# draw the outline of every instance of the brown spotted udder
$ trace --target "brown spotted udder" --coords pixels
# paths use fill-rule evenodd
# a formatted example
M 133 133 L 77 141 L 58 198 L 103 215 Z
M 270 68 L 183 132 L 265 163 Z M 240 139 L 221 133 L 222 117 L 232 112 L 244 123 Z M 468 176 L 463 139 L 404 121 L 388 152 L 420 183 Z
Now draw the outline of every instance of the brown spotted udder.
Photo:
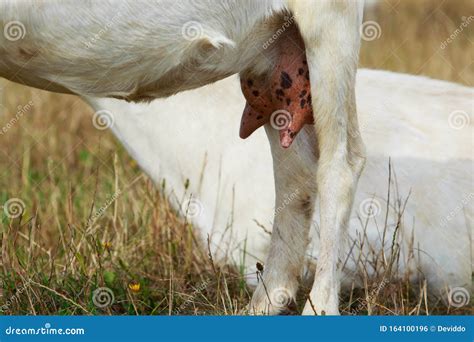
M 304 43 L 296 28 L 290 32 L 279 38 L 278 44 L 278 59 L 275 67 L 271 74 L 257 77 L 249 76 L 241 76 L 241 89 L 247 101 L 243 113 L 240 130 L 240 137 L 244 139 L 251 135 L 256 129 L 269 122 L 276 129 L 280 130 L 280 145 L 285 148 L 289 147 L 298 133 L 304 125 L 313 123 L 313 113 L 311 103 L 311 96 L 309 76 L 309 72 L 306 59 Z

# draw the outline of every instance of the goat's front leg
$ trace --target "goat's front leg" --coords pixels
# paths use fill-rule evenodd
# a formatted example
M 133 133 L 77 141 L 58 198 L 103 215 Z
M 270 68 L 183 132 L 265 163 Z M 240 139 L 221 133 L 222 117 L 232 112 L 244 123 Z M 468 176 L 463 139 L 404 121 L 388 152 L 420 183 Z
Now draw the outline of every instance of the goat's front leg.
M 287 313 L 289 309 L 295 309 L 294 305 L 306 249 L 308 242 L 308 233 L 313 212 L 316 191 L 313 170 L 307 166 L 316 162 L 317 158 L 316 153 L 307 139 L 315 140 L 314 134 L 309 134 L 303 131 L 299 134 L 307 138 L 295 141 L 289 149 L 283 149 L 280 145 L 280 133 L 268 123 L 265 127 L 272 151 L 276 193 L 274 221 L 270 249 L 261 280 L 252 298 L 249 311 L 254 314 L 278 314 Z
M 304 310 L 303 314 L 338 314 L 339 278 L 339 259 L 341 238 L 349 217 L 358 180 L 365 161 L 364 145 L 360 137 L 357 118 L 354 88 L 360 42 L 359 29 L 362 18 L 362 4 L 351 0 L 328 0 L 326 1 L 290 1 L 289 6 L 295 17 L 305 44 L 309 70 L 315 126 L 320 156 L 317 167 L 316 183 L 320 202 L 320 249 L 314 284 Z

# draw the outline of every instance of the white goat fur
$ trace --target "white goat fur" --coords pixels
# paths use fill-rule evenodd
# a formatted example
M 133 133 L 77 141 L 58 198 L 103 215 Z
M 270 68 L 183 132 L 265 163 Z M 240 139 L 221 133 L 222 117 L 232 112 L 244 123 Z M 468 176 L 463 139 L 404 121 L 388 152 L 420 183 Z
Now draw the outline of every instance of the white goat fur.
M 349 242 L 344 245 L 341 260 L 348 260 L 342 276 L 343 284 L 349 286 L 363 278 L 364 270 L 373 275 L 373 269 L 365 261 L 372 260 L 370 248 L 379 256 L 382 248 L 381 238 L 385 219 L 390 157 L 392 165 L 391 205 L 397 195 L 403 202 L 410 193 L 400 228 L 401 257 L 398 264 L 399 276 L 414 280 L 426 277 L 431 294 L 446 296 L 446 291 L 453 286 L 471 287 L 472 259 L 472 237 L 474 227 L 473 150 L 473 89 L 446 82 L 419 77 L 380 71 L 359 70 L 356 91 L 361 131 L 367 146 L 367 163 L 361 177 L 350 222 L 348 240 L 359 242 L 351 251 Z M 236 78 L 232 77 L 221 82 L 146 105 L 132 104 L 124 105 L 122 101 L 107 99 L 89 100 L 95 110 L 108 109 L 114 116 L 113 132 L 145 171 L 159 184 L 165 178 L 167 193 L 172 204 L 181 214 L 186 207 L 183 203 L 192 196 L 202 207 L 199 216 L 190 218 L 205 241 L 210 235 L 212 251 L 219 260 L 239 265 L 244 263 L 250 285 L 255 283 L 255 261 L 265 262 L 270 238 L 259 225 L 271 232 L 274 212 L 274 186 L 269 149 L 264 132 L 260 131 L 243 142 L 236 134 L 244 101 Z M 311 153 L 314 133 L 308 126 L 293 147 L 304 161 Z M 319 216 L 314 214 L 311 232 L 312 243 L 306 254 L 309 264 L 318 259 L 319 243 Z M 448 122 L 449 113 L 460 109 L 470 115 L 471 124 L 461 130 L 452 129 Z M 366 238 L 362 238 L 366 219 L 360 212 L 360 203 L 374 198 L 381 211 L 367 221 Z M 384 245 L 387 259 L 390 253 L 396 216 L 393 206 L 389 212 L 388 229 Z M 289 215 L 284 207 L 278 214 Z M 185 191 L 186 178 L 191 186 Z M 291 193 L 283 195 L 294 201 Z M 277 144 L 275 133 L 269 133 Z M 451 214 L 459 205 L 463 208 Z

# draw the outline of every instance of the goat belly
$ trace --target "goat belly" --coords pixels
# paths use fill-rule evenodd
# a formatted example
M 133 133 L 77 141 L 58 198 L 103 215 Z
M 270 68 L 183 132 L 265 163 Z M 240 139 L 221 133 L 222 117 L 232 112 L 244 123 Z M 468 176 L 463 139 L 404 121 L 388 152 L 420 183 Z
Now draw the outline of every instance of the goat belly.
M 306 60 L 304 45 L 298 33 L 292 33 L 285 36 L 280 43 L 277 65 L 269 76 L 252 77 L 254 76 L 241 77 L 241 87 L 243 94 L 247 101 L 242 116 L 240 130 L 240 137 L 245 139 L 257 129 L 266 123 L 270 123 L 273 128 L 280 131 L 280 145 L 285 148 L 289 147 L 298 133 L 304 125 L 313 123 L 313 113 L 311 103 L 311 93 L 308 67 Z

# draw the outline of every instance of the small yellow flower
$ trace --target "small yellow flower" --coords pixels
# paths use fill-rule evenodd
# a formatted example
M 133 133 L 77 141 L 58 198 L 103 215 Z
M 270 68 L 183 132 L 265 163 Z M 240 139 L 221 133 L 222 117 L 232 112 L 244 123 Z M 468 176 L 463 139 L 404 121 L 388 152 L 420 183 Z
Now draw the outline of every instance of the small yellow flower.
M 135 281 L 131 281 L 133 282 L 130 282 L 128 286 L 131 291 L 136 293 L 140 291 L 140 283 Z
M 108 241 L 104 242 L 103 241 L 103 245 L 104 249 L 109 250 L 111 249 L 112 245 L 112 243 Z

